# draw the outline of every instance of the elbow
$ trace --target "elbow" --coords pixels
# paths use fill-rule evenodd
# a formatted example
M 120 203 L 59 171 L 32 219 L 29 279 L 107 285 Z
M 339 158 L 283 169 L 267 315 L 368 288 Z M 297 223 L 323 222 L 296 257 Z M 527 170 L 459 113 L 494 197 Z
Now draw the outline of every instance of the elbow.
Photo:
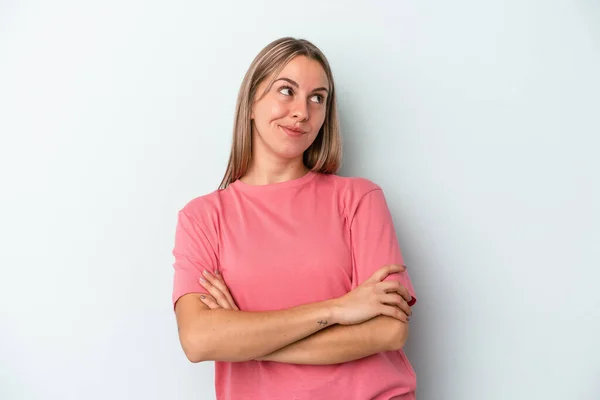
M 219 343 L 206 335 L 202 335 L 197 332 L 191 333 L 182 333 L 180 335 L 180 341 L 184 352 L 188 360 L 192 363 L 198 363 L 206 361 L 222 361 L 235 362 L 248 361 L 256 359 L 258 355 L 254 355 L 249 357 L 234 351 L 231 347 L 227 348 L 220 347 Z
M 202 344 L 203 340 L 199 339 L 198 335 L 193 335 L 188 332 L 180 332 L 180 340 L 182 348 L 186 357 L 192 363 L 197 363 L 205 361 L 209 361 L 209 355 L 205 348 Z
M 207 360 L 205 360 L 197 354 L 186 351 L 185 353 L 188 360 L 192 363 L 198 363 Z
M 184 352 L 188 360 L 192 363 L 199 363 L 204 361 L 208 361 L 208 360 L 201 352 L 193 350 L 194 349 L 188 349 L 184 348 Z
M 405 345 L 408 339 L 409 329 L 409 323 L 397 320 L 393 320 L 395 321 L 391 321 L 390 326 L 388 331 L 387 344 L 388 351 L 397 351 L 402 349 Z

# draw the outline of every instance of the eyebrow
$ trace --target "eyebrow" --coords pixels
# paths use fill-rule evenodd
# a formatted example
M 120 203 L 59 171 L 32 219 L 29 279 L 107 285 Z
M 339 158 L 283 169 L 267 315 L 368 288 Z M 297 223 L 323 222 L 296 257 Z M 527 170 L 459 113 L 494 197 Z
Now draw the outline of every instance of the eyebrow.
M 299 88 L 299 87 L 298 83 L 291 79 L 284 77 L 283 77 L 274 81 L 274 83 L 280 80 L 286 81 L 287 82 L 294 86 L 294 87 Z M 328 93 L 330 91 L 326 88 L 324 87 L 321 87 L 314 89 L 310 92 L 324 91 Z

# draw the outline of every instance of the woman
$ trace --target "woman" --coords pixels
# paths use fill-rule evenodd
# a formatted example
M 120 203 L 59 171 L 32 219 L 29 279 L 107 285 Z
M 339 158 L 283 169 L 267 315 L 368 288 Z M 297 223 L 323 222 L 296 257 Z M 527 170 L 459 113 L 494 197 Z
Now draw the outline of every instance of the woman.
M 191 201 L 179 212 L 174 251 L 175 267 L 173 299 L 182 347 L 190 362 L 216 361 L 215 385 L 218 399 L 345 399 L 415 399 L 416 376 L 402 349 L 408 335 L 408 320 L 416 298 L 402 259 L 388 207 L 380 187 L 365 179 L 335 176 L 340 164 L 341 146 L 333 76 L 326 58 L 311 42 L 284 37 L 269 44 L 256 56 L 242 83 L 237 102 L 232 149 L 228 167 L 220 189 Z

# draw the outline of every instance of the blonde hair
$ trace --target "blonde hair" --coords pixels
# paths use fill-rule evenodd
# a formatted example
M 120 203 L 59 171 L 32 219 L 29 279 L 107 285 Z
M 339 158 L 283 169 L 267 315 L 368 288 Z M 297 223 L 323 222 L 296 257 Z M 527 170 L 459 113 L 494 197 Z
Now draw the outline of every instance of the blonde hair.
M 248 170 L 252 155 L 252 131 L 251 110 L 256 94 L 258 86 L 266 79 L 271 76 L 271 81 L 264 92 L 267 93 L 276 77 L 289 61 L 298 56 L 305 56 L 320 63 L 326 73 L 329 83 L 329 93 L 327 99 L 325 120 L 316 138 L 309 148 L 304 153 L 303 158 L 305 166 L 313 171 L 324 173 L 335 174 L 341 166 L 342 146 L 333 76 L 328 61 L 323 53 L 313 44 L 307 40 L 285 37 L 276 40 L 267 45 L 254 59 L 245 75 L 240 88 L 237 100 L 231 150 L 228 165 L 224 176 L 219 188 L 223 189 L 243 176 Z

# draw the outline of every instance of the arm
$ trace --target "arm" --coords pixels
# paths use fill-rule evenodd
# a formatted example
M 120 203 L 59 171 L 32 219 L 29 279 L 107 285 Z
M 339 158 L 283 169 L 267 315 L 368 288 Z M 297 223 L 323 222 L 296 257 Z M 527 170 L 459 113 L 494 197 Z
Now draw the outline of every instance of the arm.
M 351 309 L 356 310 L 369 301 L 369 296 L 379 296 L 379 301 L 388 305 L 382 311 L 387 307 L 394 318 L 380 316 L 370 319 L 360 319 L 356 325 L 346 326 L 340 325 L 327 328 L 257 359 L 263 361 L 275 361 L 300 364 L 333 364 L 350 361 L 380 352 L 400 349 L 406 340 L 407 332 L 401 325 L 406 323 L 411 312 L 409 304 L 412 300 L 408 290 L 395 281 L 380 282 L 391 273 L 405 271 L 403 266 L 394 265 L 381 268 L 368 280 L 356 289 L 338 299 L 332 300 L 331 305 L 343 303 L 352 298 L 354 303 Z M 212 275 L 207 273 L 203 285 L 213 296 L 201 296 L 202 303 L 212 310 L 238 310 L 221 275 Z M 400 324 L 395 323 L 394 319 L 400 320 Z M 390 307 L 391 303 L 398 307 Z M 338 321 L 335 317 L 331 321 Z
M 379 316 L 361 324 L 349 326 L 338 325 L 332 326 L 260 358 L 261 361 L 272 361 L 286 363 L 319 365 L 344 363 L 362 358 L 381 352 L 402 349 L 408 337 L 408 324 L 386 316 Z
M 258 359 L 309 336 L 331 324 L 353 325 L 362 323 L 380 315 L 406 322 L 410 309 L 406 301 L 410 298 L 408 292 L 396 282 L 381 282 L 388 274 L 402 271 L 404 267 L 397 265 L 388 265 L 379 269 L 368 279 L 356 288 L 340 298 L 302 305 L 278 311 L 252 312 L 240 311 L 231 306 L 232 302 L 222 278 L 217 278 L 209 273 L 205 275 L 207 279 L 204 285 L 212 295 L 203 295 L 192 293 L 182 296 L 176 304 L 176 312 L 181 342 L 188 359 L 194 362 L 209 360 L 230 361 L 242 361 Z M 397 326 L 386 320 L 378 319 L 379 323 L 388 326 Z M 379 326 L 372 326 L 367 333 L 379 328 Z M 381 342 L 373 341 L 375 345 L 388 342 L 385 340 Z M 395 331 L 392 336 L 398 338 Z
M 200 294 L 192 293 L 182 296 L 175 305 L 180 340 L 184 351 L 190 361 L 197 362 L 209 360 L 228 361 L 245 361 L 258 358 L 306 337 L 324 328 L 332 323 L 332 303 L 328 301 L 303 305 L 283 310 L 262 312 L 247 312 L 223 309 L 211 310 L 200 301 Z
M 207 287 L 212 295 L 220 292 L 213 286 L 200 287 L 199 280 L 203 270 L 216 270 L 216 254 L 206 233 L 184 213 L 180 213 L 176 234 L 174 254 L 176 259 L 173 296 L 180 340 L 187 357 L 193 362 L 209 360 L 230 361 L 243 361 L 259 358 L 306 337 L 332 324 L 338 323 L 348 325 L 357 324 L 379 315 L 386 315 L 401 319 L 400 310 L 394 306 L 402 301 L 400 295 L 386 292 L 398 290 L 398 284 L 392 287 L 390 282 L 381 282 L 388 274 L 400 271 L 400 266 L 388 266 L 379 270 L 362 284 L 341 298 L 297 306 L 283 310 L 259 312 L 246 312 L 233 309 L 211 309 L 201 301 L 201 295 L 208 299 Z M 205 274 L 206 278 L 216 284 L 220 282 L 211 274 Z
M 211 310 L 202 303 L 200 296 L 209 296 L 208 291 L 201 285 L 199 280 L 203 271 L 216 271 L 218 267 L 218 237 L 210 207 L 203 207 L 196 211 L 179 211 L 173 253 L 175 257 L 173 299 L 181 345 L 188 359 L 193 362 L 209 360 L 230 361 L 241 361 L 255 359 L 319 331 L 331 323 L 331 302 L 308 304 L 289 309 L 269 312 L 244 312 L 237 310 Z
M 403 347 L 408 337 L 409 325 L 407 321 L 380 316 L 356 326 L 333 326 L 317 333 L 266 356 L 263 360 L 303 364 L 331 364 L 350 361 L 372 355 L 384 351 L 397 350 Z M 392 263 L 404 264 L 390 213 L 382 190 L 374 184 L 372 189 L 361 198 L 353 208 L 354 212 L 350 228 L 351 232 L 353 257 L 353 287 L 363 282 L 379 266 Z M 414 290 L 406 271 L 402 271 L 398 274 L 391 274 L 385 280 L 396 280 L 410 293 L 408 307 L 415 304 Z

